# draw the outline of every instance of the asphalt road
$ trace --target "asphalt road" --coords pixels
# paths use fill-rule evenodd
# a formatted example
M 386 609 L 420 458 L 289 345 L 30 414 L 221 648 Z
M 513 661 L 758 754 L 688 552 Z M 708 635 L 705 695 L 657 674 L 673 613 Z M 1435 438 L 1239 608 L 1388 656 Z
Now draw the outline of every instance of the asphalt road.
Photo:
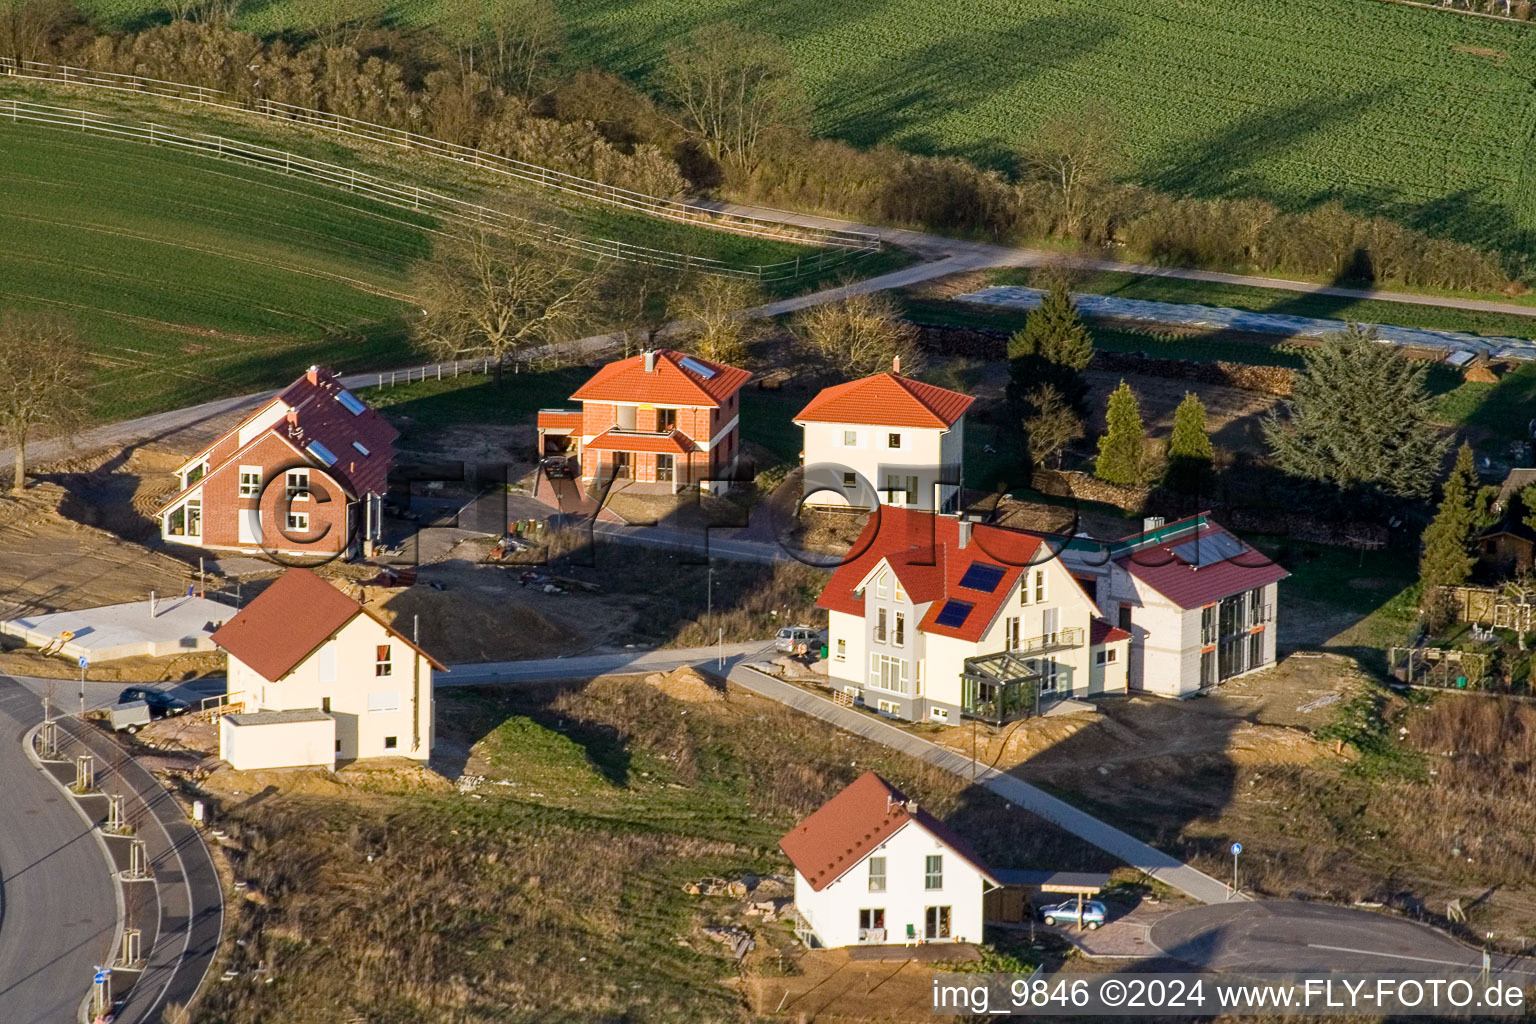
M 42 719 L 42 705 L 31 693 L 7 677 L 0 677 L 0 915 L 0 1019 L 6 1024 L 70 1024 L 91 985 L 92 970 L 110 955 L 116 923 L 116 894 L 102 850 L 92 831 L 68 797 L 25 756 L 22 735 Z
M 1171 958 L 1202 968 L 1223 971 L 1308 971 L 1345 973 L 1400 972 L 1430 973 L 1438 969 L 1482 969 L 1482 951 L 1467 947 L 1447 934 L 1403 918 L 1318 903 L 1290 901 L 1255 901 L 1197 907 L 1162 917 L 1150 930 L 1150 941 Z M 1491 959 L 1492 971 L 1536 979 L 1536 960 L 1496 956 Z

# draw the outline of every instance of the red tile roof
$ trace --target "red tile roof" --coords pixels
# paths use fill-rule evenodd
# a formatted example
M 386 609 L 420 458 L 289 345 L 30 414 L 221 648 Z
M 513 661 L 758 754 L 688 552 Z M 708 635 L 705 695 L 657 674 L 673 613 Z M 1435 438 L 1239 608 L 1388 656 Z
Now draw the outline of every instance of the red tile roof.
M 1282 567 L 1239 539 L 1233 538 L 1243 551 L 1229 559 L 1198 568 L 1175 555 L 1173 549 L 1190 541 L 1215 535 L 1233 536 L 1220 526 L 1196 519 L 1189 530 L 1178 531 L 1161 542 L 1140 547 L 1116 559 L 1117 564 L 1181 608 L 1187 609 L 1198 608 L 1238 593 L 1279 581 L 1290 574 Z
M 983 524 L 971 524 L 971 539 L 963 549 L 959 543 L 960 524 L 957 518 L 883 505 L 871 518 L 851 552 L 858 554 L 837 569 L 818 601 L 820 607 L 862 617 L 865 603 L 854 591 L 882 559 L 887 559 L 914 604 L 933 602 L 920 625 L 922 631 L 972 641 L 980 640 L 1003 604 L 1022 570 L 1045 556 L 1040 553 L 1042 538 L 1035 534 Z M 990 593 L 959 587 L 968 569 L 976 562 L 997 566 L 1003 574 Z M 945 604 L 943 597 L 963 601 L 975 606 L 958 627 L 939 625 L 937 620 Z
M 611 428 L 596 436 L 584 447 L 588 450 L 602 450 L 670 454 L 686 454 L 697 449 L 691 439 L 675 430 L 665 434 L 629 432 Z
M 349 401 L 357 401 L 329 370 L 319 369 L 298 379 L 278 396 L 294 411 L 271 429 L 286 439 L 318 465 L 326 465 L 326 460 L 309 447 L 317 441 L 337 460 L 327 467 L 356 497 L 366 493 L 384 494 L 398 433 L 378 411 L 365 406 L 362 412 L 355 414 L 344 405 L 340 396 L 347 395 Z
M 541 429 L 570 431 L 581 430 L 583 419 L 583 413 L 579 410 L 541 410 L 537 413 L 536 426 Z
M 572 400 L 634 402 L 687 407 L 718 407 L 743 386 L 752 375 L 748 371 L 665 348 L 655 352 L 655 370 L 647 372 L 645 368 L 645 354 L 607 364 L 570 396 Z M 711 376 L 701 375 L 683 366 L 684 358 L 714 371 Z
M 888 372 L 882 372 L 869 377 L 823 389 L 795 418 L 796 422 L 809 421 L 918 427 L 949 428 L 962 416 L 974 401 L 973 397 Z
M 798 872 L 818 892 L 834 882 L 900 830 L 910 824 L 924 829 L 996 884 L 990 869 L 958 835 L 874 772 L 869 770 L 796 826 L 779 844 Z
M 1089 632 L 1090 646 L 1096 646 L 1130 639 L 1130 633 L 1101 619 L 1091 619 Z
M 291 568 L 211 635 L 214 643 L 270 681 L 279 681 L 359 614 L 366 614 L 385 625 L 362 606 L 309 569 Z M 386 624 L 390 633 L 423 655 L 439 670 L 445 666 Z

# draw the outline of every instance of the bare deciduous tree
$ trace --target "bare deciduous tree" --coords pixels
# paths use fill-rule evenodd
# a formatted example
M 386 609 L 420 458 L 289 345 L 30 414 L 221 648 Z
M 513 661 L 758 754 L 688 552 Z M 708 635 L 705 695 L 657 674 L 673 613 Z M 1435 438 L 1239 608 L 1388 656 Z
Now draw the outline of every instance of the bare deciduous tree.
M 532 94 L 563 43 L 564 27 L 552 0 L 446 0 L 439 21 L 441 31 L 454 48 L 463 74 L 479 73 L 526 96 Z
M 1083 437 L 1085 432 L 1084 423 L 1066 397 L 1053 385 L 1044 382 L 1026 394 L 1028 413 L 1022 421 L 1028 437 L 1030 455 L 1035 464 L 1042 467 L 1057 460 L 1068 444 Z
M 607 321 L 613 325 L 625 357 L 655 347 L 658 337 L 672 316 L 669 308 L 678 294 L 690 287 L 691 282 L 674 269 L 655 264 L 622 262 L 616 264 L 601 284 L 602 307 Z
M 688 42 L 669 49 L 664 77 L 666 92 L 678 110 L 677 122 L 683 131 L 698 140 L 713 160 L 751 167 L 759 147 L 772 133 L 805 126 L 809 105 L 795 78 L 791 61 L 781 45 L 770 37 L 751 33 L 727 22 L 694 31 Z
M 573 252 L 481 231 L 466 238 L 446 240 L 420 275 L 419 292 L 425 314 L 415 327 L 419 343 L 437 359 L 492 358 L 499 385 L 505 358 L 533 347 L 555 345 L 579 336 L 594 310 L 598 275 Z
M 52 314 L 6 311 L 0 314 L 0 434 L 14 449 L 13 494 L 21 495 L 25 486 L 27 441 L 39 431 L 60 432 L 70 430 L 83 421 L 86 410 L 86 388 L 90 380 L 86 368 L 86 351 L 72 322 Z
M 19 60 L 38 60 L 44 58 L 54 40 L 81 17 L 68 0 L 0 0 L 0 54 Z
M 678 334 L 698 355 L 720 362 L 731 362 L 745 357 L 747 346 L 762 332 L 762 327 L 745 315 L 746 311 L 762 302 L 762 295 L 755 283 L 744 278 L 723 275 L 701 274 L 691 281 L 691 286 L 675 295 L 668 308 L 669 315 L 679 321 Z
M 917 344 L 918 331 L 915 325 L 902 319 L 894 302 L 885 293 L 855 293 L 836 302 L 810 307 L 795 316 L 792 327 L 796 336 L 830 366 L 851 377 L 860 377 L 891 369 L 898 359 L 901 370 L 911 374 L 922 368 L 922 353 Z
M 1058 231 L 1067 237 L 1077 237 L 1083 228 L 1086 214 L 1095 192 L 1109 183 L 1122 166 L 1123 156 L 1120 125 L 1102 107 L 1089 107 L 1071 118 L 1052 118 L 1042 124 L 1033 143 L 1021 157 L 1026 176 L 1042 188 L 1051 201 Z

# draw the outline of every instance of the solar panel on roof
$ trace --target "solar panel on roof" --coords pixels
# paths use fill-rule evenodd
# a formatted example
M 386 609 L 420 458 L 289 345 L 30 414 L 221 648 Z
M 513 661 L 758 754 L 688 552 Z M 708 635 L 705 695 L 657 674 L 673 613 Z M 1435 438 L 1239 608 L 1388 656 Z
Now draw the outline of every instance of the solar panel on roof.
M 317 441 L 312 441 L 306 446 L 306 450 L 313 455 L 327 466 L 331 466 L 335 464 L 337 460 L 336 456 L 327 449 L 324 445 Z
M 952 628 L 956 628 L 963 625 L 974 606 L 966 602 L 950 599 L 946 603 L 935 620 L 936 625 Z
M 360 415 L 366 410 L 366 406 L 358 399 L 348 391 L 344 389 L 338 392 L 335 397 L 337 401 L 341 404 L 350 412 L 355 415 Z
M 1201 568 L 1221 562 L 1240 554 L 1245 550 L 1243 544 L 1229 535 L 1220 533 L 1212 533 L 1194 540 L 1189 541 L 1172 548 L 1172 553 L 1181 560 L 1197 568 Z
M 981 592 L 989 593 L 993 592 L 1005 574 L 1005 570 L 999 566 L 987 563 L 975 562 L 970 565 L 960 580 L 960 587 Z
M 681 366 L 698 376 L 706 380 L 711 379 L 715 376 L 717 371 L 712 367 L 706 365 L 692 357 L 683 357 L 680 361 Z

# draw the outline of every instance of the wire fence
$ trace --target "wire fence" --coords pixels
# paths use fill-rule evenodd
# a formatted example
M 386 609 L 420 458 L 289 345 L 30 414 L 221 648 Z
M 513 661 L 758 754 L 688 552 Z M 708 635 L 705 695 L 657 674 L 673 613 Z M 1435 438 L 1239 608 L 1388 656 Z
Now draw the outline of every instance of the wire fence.
M 764 283 L 792 279 L 830 269 L 865 255 L 867 250 L 820 248 L 813 254 L 773 264 L 740 265 L 717 259 L 653 248 L 607 238 L 592 238 L 421 186 L 390 181 L 376 175 L 285 151 L 217 135 L 185 135 L 154 123 L 117 121 L 95 112 L 10 99 L 0 101 L 0 123 L 34 123 L 51 127 L 74 129 L 176 149 L 313 181 L 345 190 L 395 208 L 427 214 L 443 220 L 506 232 L 598 258 L 750 278 Z
M 870 232 L 817 228 L 708 209 L 678 200 L 658 197 L 470 147 L 342 115 L 256 97 L 244 102 L 224 91 L 206 87 L 64 65 L 0 58 L 0 70 L 12 77 L 145 94 L 248 113 L 334 132 L 392 147 L 421 152 L 490 171 L 540 187 L 666 219 L 739 234 L 859 252 L 872 252 L 881 249 L 880 237 Z

